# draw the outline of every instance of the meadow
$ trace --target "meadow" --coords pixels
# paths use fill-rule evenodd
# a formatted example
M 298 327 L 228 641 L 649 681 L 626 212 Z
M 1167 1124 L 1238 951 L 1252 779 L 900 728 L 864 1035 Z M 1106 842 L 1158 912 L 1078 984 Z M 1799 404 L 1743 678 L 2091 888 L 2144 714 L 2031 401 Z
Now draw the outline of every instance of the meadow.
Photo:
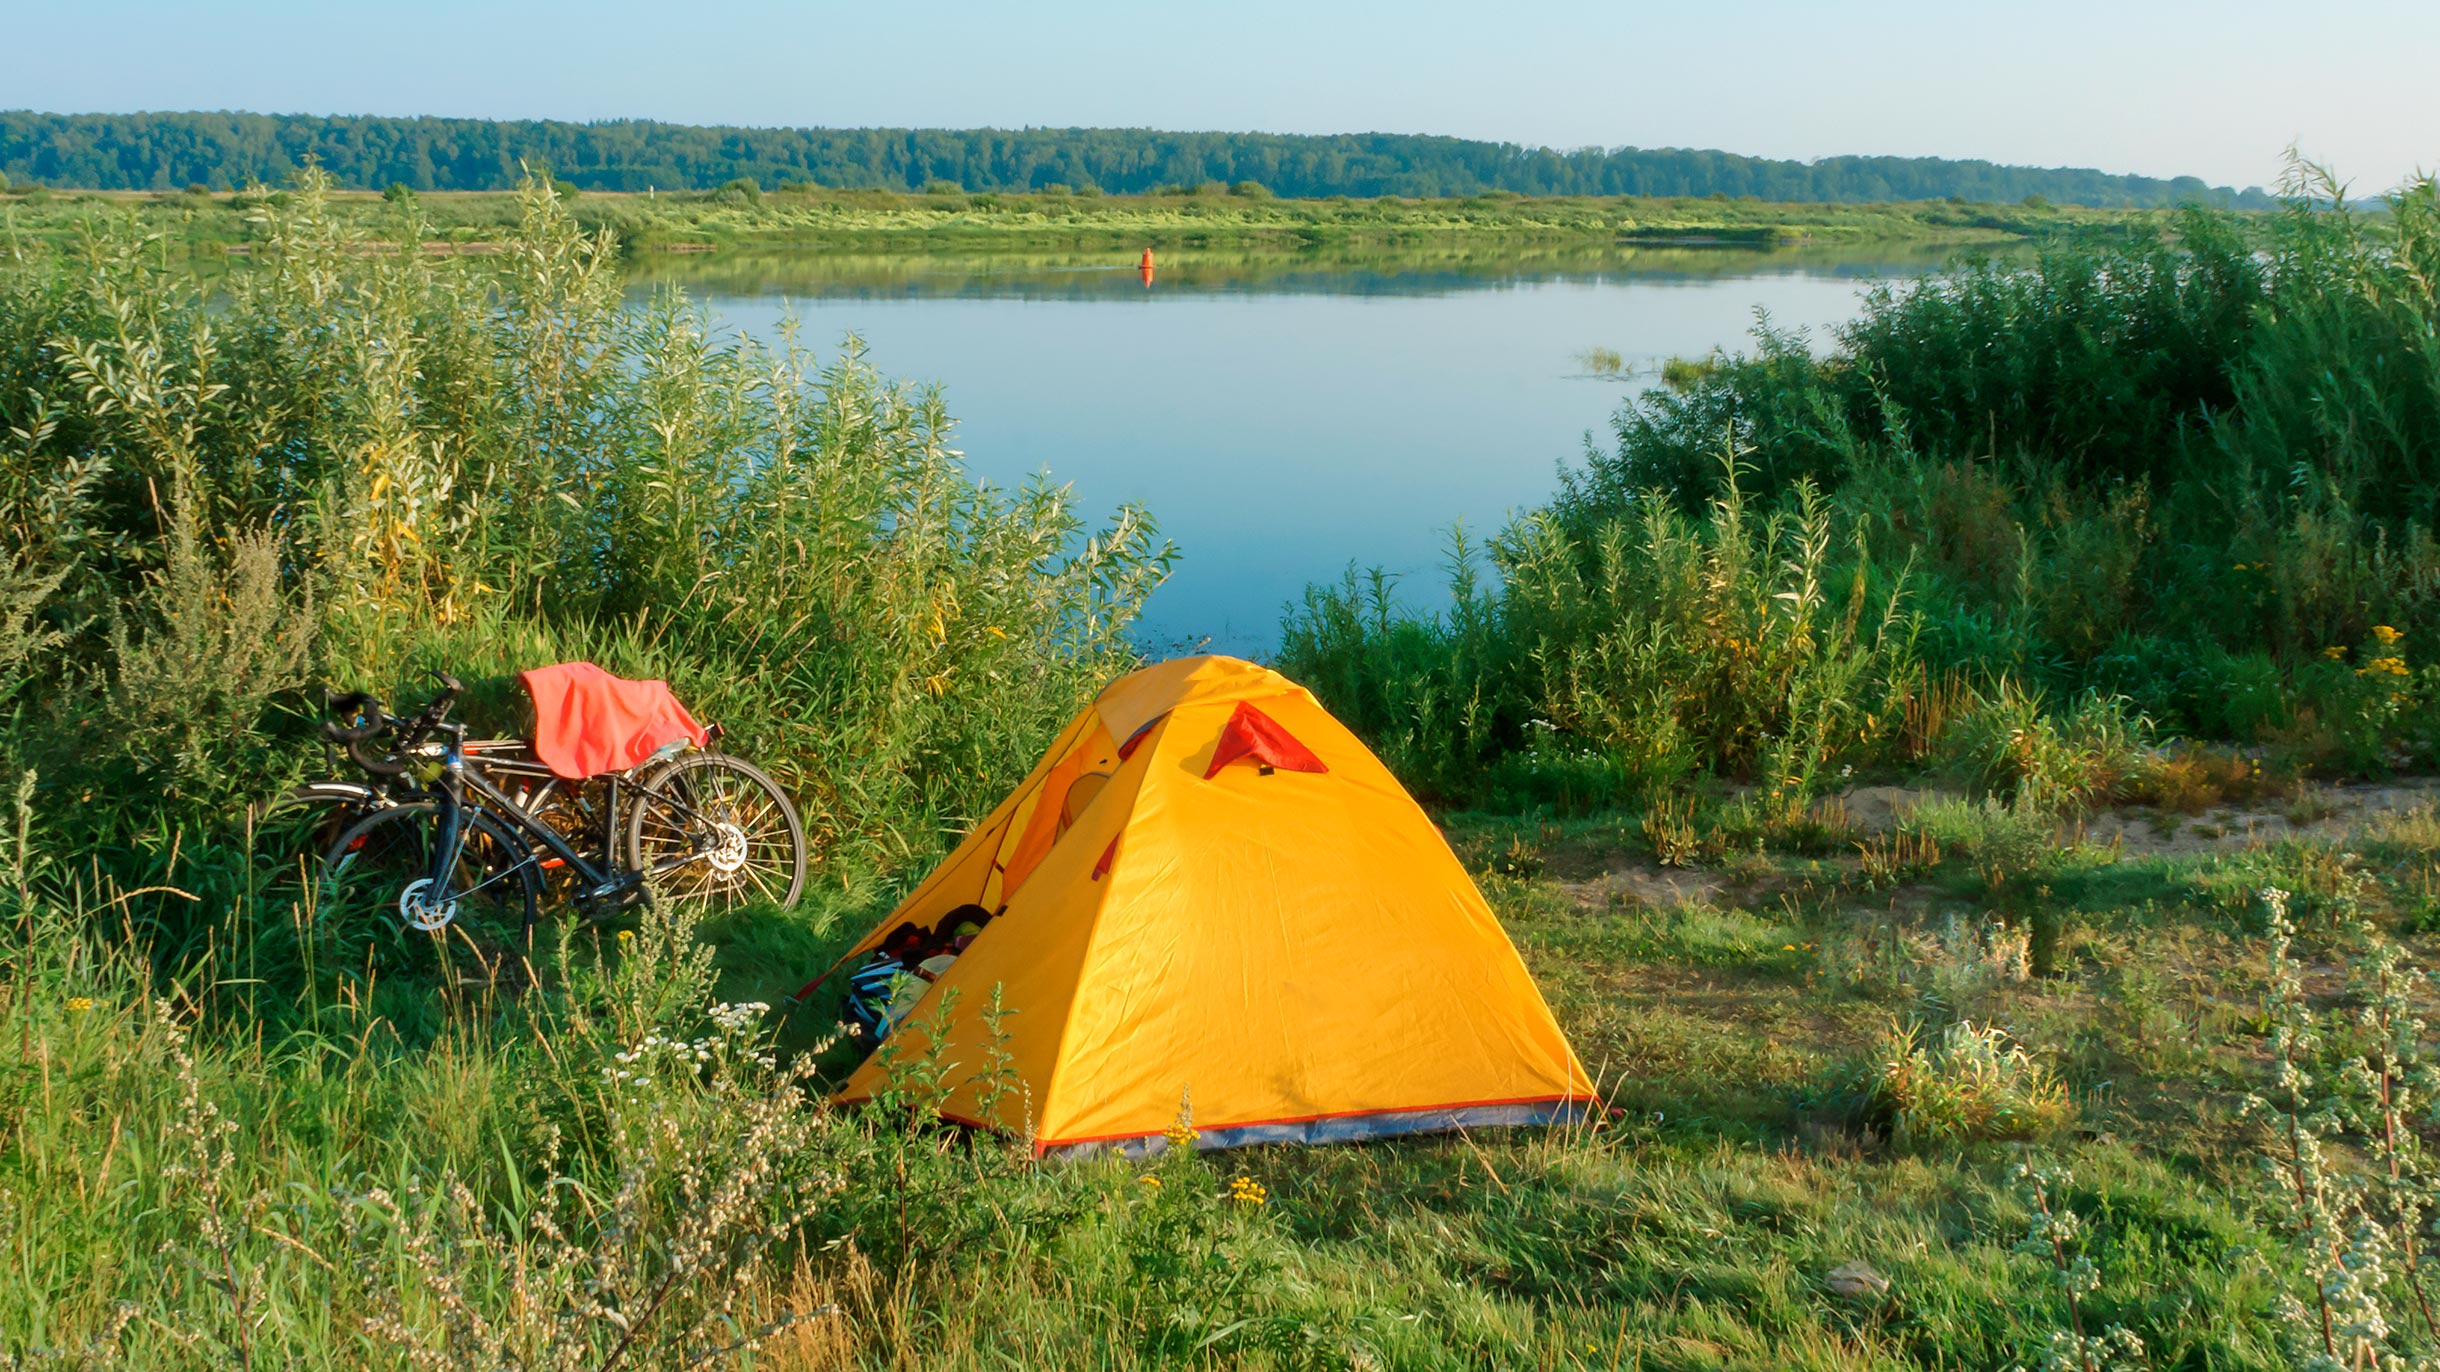
M 944 443 L 945 400 L 793 347 L 710 337 L 684 303 L 617 309 L 613 242 L 536 184 L 490 255 L 375 251 L 313 178 L 255 211 L 250 270 L 206 286 L 125 220 L 0 274 L 0 735 L 14 780 L 1 848 L 0 1350 L 16 1365 L 124 1367 L 2396 1367 L 2432 1358 L 2429 976 L 2440 926 L 2439 739 L 2440 554 L 2433 550 L 2440 203 L 2425 185 L 2373 226 L 2312 196 L 2272 221 L 2208 216 L 1950 272 L 1882 298 L 1822 356 L 1783 340 L 1677 365 L 1547 509 L 1454 554 L 1448 607 L 1420 615 L 1362 576 L 1310 594 L 1280 655 L 1429 802 L 1508 926 L 1611 1107 L 1580 1128 L 1051 1165 L 929 1116 L 943 1062 L 908 1059 L 881 1109 L 827 1109 L 828 1006 L 772 1007 L 1014 781 L 1066 714 L 1132 658 L 1123 630 L 1174 554 L 1145 511 L 1079 512 L 1055 487 L 994 491 L 966 477 Z M 817 888 L 796 911 L 551 922 L 532 990 L 501 987 L 448 945 L 317 915 L 301 842 L 264 803 L 321 761 L 310 731 L 325 681 L 414 694 L 426 668 L 469 677 L 476 719 L 514 728 L 513 670 L 570 656 L 670 681 L 797 795 L 818 841 Z
M 969 192 L 949 185 L 928 193 L 793 186 L 769 190 L 743 179 L 716 190 L 645 193 L 561 190 L 565 213 L 585 230 L 612 232 L 623 253 L 642 256 L 722 249 L 827 246 L 886 252 L 1065 247 L 1265 247 L 1275 251 L 1381 242 L 1468 241 L 1817 243 L 1906 242 L 1999 244 L 2067 232 L 2121 232 L 2164 221 L 2170 212 L 1935 201 L 1870 204 L 1791 204 L 1725 197 L 1526 197 L 1500 191 L 1470 197 L 1280 199 L 1254 185 L 1185 187 L 1133 195 Z M 170 253 L 206 259 L 249 248 L 252 220 L 292 194 L 279 188 L 213 192 L 199 187 L 184 192 L 111 192 L 35 189 L 0 195 L 0 238 L 67 246 L 93 225 L 129 216 Z M 373 238 L 417 238 L 432 252 L 491 252 L 514 232 L 524 211 L 510 192 L 406 192 L 324 191 L 321 211 Z

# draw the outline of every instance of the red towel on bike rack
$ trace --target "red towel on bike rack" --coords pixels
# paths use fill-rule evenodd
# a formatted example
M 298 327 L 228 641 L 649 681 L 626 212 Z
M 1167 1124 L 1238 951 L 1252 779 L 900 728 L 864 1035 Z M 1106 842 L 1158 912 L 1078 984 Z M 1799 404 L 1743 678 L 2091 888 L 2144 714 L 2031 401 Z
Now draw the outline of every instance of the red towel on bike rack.
M 613 676 L 590 662 L 575 662 L 526 671 L 520 677 L 533 701 L 536 717 L 533 740 L 536 756 L 560 777 L 575 780 L 630 769 L 667 743 L 683 738 L 701 746 L 709 736 L 662 681 L 633 681 Z

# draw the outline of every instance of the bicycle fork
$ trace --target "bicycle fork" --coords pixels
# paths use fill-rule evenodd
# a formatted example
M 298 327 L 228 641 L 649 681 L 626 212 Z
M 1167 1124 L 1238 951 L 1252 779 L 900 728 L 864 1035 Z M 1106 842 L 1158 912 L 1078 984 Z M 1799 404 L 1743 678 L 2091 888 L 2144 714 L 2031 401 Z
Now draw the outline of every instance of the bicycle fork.
M 463 791 L 464 772 L 462 754 L 453 741 L 443 758 L 441 775 L 435 791 L 438 812 L 437 839 L 433 849 L 429 872 L 419 881 L 410 883 L 400 896 L 400 915 L 409 926 L 435 932 L 455 921 L 459 897 L 469 893 L 452 890 L 452 882 L 464 850 L 469 825 Z

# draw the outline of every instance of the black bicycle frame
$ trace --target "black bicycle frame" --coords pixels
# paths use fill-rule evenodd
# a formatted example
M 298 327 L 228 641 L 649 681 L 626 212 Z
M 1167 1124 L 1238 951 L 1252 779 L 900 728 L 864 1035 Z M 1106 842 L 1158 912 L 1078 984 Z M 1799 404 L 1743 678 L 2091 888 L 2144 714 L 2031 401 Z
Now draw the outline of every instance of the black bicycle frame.
M 608 777 L 600 866 L 596 867 L 554 828 L 540 821 L 481 773 L 466 766 L 463 732 L 452 732 L 442 760 L 442 776 L 434 791 L 440 810 L 441 842 L 435 847 L 431 879 L 437 900 L 448 900 L 455 894 L 469 894 L 541 860 L 541 855 L 529 848 L 521 859 L 462 893 L 449 892 L 446 881 L 460 855 L 469 824 L 466 792 L 471 791 L 490 809 L 499 812 L 517 829 L 539 841 L 550 854 L 571 867 L 585 884 L 579 899 L 605 896 L 641 879 L 639 874 L 619 872 L 616 851 L 623 777 Z

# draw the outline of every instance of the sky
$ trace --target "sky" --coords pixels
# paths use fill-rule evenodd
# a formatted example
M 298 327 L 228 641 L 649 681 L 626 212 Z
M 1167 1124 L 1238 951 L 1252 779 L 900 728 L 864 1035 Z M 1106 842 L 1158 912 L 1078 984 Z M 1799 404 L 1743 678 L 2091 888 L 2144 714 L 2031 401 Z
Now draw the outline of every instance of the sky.
M 1468 4 L 1242 0 L 1193 6 L 1082 0 L 777 3 L 772 0 L 421 1 L 411 6 L 284 0 L 0 0 L 0 107 L 72 112 L 194 109 L 572 119 L 628 117 L 744 125 L 1113 126 L 1289 132 L 1423 132 L 1555 146 L 1687 146 L 1798 160 L 1843 153 L 1930 155 L 2272 185 L 2291 143 L 2368 194 L 2440 165 L 2440 0 L 2115 0 L 2002 6 L 1978 1 L 1530 0 Z

